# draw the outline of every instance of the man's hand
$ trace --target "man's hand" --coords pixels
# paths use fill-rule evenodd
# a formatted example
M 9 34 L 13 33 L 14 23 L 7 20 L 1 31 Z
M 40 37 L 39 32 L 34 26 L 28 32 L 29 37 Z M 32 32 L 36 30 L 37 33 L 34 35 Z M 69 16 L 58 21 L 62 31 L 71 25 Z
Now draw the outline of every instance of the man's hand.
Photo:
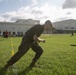
M 36 41 L 45 43 L 45 40 L 43 39 L 38 38 L 36 35 L 34 35 L 33 40 Z
M 45 43 L 45 40 L 43 38 L 42 42 Z
M 38 42 L 41 42 L 45 43 L 45 40 L 43 39 L 38 38 Z

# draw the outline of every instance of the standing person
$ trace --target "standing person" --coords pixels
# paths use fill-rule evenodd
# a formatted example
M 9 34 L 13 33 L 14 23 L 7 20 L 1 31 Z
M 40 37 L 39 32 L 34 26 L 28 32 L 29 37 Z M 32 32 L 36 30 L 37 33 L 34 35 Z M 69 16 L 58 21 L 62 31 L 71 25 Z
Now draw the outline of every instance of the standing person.
M 75 35 L 74 34 L 72 30 L 71 37 Z
M 32 48 L 33 51 L 36 52 L 35 56 L 32 61 L 30 65 L 28 66 L 31 68 L 32 68 L 36 65 L 35 64 L 42 54 L 43 52 L 43 48 L 42 50 L 41 46 L 39 46 L 38 42 L 42 42 L 45 43 L 45 40 L 44 39 L 40 39 L 39 37 L 42 33 L 43 31 L 48 29 L 49 30 L 52 26 L 52 24 L 50 20 L 47 20 L 44 25 L 42 25 L 38 24 L 34 26 L 27 31 L 26 32 L 26 33 L 23 38 L 21 43 L 18 49 L 18 52 L 12 57 L 11 58 L 4 67 L 4 70 L 7 70 L 9 66 L 11 66 L 19 60 L 29 49 L 30 48 Z
M 6 29 L 5 36 L 7 39 L 8 37 L 8 31 Z
M 3 31 L 3 36 L 5 39 L 5 33 L 7 32 Z
M 0 31 L 0 37 L 2 34 L 1 29 Z
M 13 33 L 13 37 L 17 36 L 16 35 L 14 31 Z

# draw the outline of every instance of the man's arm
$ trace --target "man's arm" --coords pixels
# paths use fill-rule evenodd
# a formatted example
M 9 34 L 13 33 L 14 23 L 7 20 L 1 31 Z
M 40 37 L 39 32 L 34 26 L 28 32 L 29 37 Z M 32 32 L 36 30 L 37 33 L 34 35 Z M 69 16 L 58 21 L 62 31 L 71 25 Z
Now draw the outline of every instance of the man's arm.
M 33 37 L 34 42 L 35 41 L 41 42 L 45 43 L 45 40 L 43 39 L 38 38 L 35 34 Z

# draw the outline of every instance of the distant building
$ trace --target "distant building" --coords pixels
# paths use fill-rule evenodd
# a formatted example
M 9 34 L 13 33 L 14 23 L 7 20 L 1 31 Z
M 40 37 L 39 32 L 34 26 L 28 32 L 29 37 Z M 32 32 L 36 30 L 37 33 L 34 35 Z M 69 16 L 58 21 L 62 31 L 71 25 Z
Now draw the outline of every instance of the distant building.
M 56 29 L 57 30 L 63 32 L 72 32 L 72 31 L 76 32 L 76 20 L 70 19 L 69 20 L 65 20 L 56 22 L 53 23 L 53 25 Z
M 19 19 L 15 22 L 0 22 L 0 33 L 2 33 L 7 30 L 9 32 L 11 33 L 9 34 L 14 34 L 12 33 L 17 34 L 21 32 L 21 35 L 24 35 L 27 30 L 36 24 L 40 24 L 40 21 L 39 20 L 25 19 Z M 53 22 L 53 23 L 54 28 L 55 26 L 56 32 L 60 33 L 64 33 L 65 31 L 65 33 L 70 32 L 76 32 L 76 20 L 70 19 L 71 20 L 66 20 L 55 22 Z M 51 31 L 43 31 L 45 32 L 42 32 L 47 34 L 48 32 L 48 34 L 53 32 Z
M 14 31 L 17 35 L 18 32 L 23 32 L 24 35 L 26 31 L 33 26 L 33 25 L 38 24 L 41 22 L 38 20 L 26 19 L 28 20 L 22 19 L 20 19 L 15 22 L 0 22 L 0 31 L 3 32 L 7 30 L 8 31 L 12 33 L 12 35 Z

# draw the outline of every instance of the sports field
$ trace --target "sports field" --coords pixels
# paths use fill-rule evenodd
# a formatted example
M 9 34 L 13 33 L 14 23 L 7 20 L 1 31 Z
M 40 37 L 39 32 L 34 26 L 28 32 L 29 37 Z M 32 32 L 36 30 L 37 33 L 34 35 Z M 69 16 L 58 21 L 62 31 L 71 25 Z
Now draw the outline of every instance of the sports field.
M 31 62 L 33 57 L 34 57 L 35 53 L 30 49 L 18 62 L 13 65 L 13 67 L 7 70 L 6 75 L 76 75 L 76 46 L 70 46 L 72 45 L 76 45 L 76 34 L 72 37 L 71 38 L 71 34 L 49 34 L 51 35 L 47 34 L 47 35 L 45 34 L 40 36 L 42 37 L 41 38 L 45 39 L 46 41 L 46 43 L 39 43 L 42 47 L 44 50 L 44 52 L 41 57 L 37 62 L 37 64 L 36 62 L 37 67 L 35 67 L 31 70 L 29 71 L 27 67 L 28 67 Z M 0 37 L 0 68 L 2 68 L 11 57 L 12 55 L 11 39 L 11 37 L 7 38 L 4 38 Z M 15 53 L 17 52 L 18 48 L 18 47 L 20 44 L 22 37 L 12 37 L 13 45 L 14 45 L 13 48 Z M 1 75 L 1 72 L 0 74 Z

